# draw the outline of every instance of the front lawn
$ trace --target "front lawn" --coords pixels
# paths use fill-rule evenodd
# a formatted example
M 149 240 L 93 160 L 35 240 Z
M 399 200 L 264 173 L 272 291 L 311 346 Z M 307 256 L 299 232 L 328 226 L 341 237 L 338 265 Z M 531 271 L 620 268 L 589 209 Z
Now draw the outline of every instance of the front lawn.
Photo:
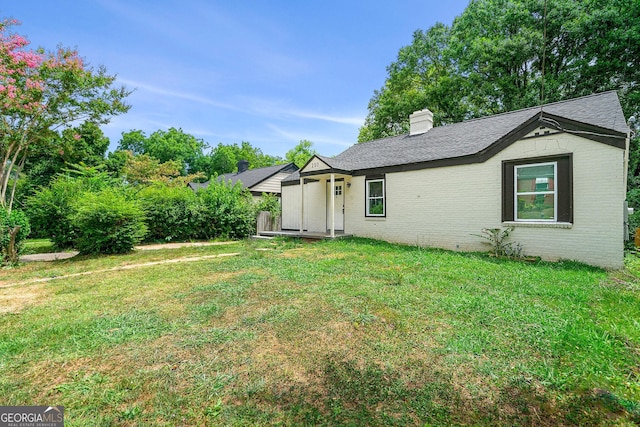
M 224 247 L 188 248 L 114 257 L 88 257 L 46 264 L 38 263 L 0 272 L 0 405 L 64 405 L 67 426 L 133 425 L 450 425 L 632 425 L 640 420 L 640 259 L 629 258 L 627 271 L 610 273 L 575 263 L 527 263 L 498 260 L 482 255 L 423 249 L 360 239 L 349 239 L 306 244 L 293 241 L 249 242 Z M 227 253 L 240 255 L 173 264 L 163 264 L 34 283 L 29 280 L 161 259 Z M 9 287 L 12 280 L 25 283 Z

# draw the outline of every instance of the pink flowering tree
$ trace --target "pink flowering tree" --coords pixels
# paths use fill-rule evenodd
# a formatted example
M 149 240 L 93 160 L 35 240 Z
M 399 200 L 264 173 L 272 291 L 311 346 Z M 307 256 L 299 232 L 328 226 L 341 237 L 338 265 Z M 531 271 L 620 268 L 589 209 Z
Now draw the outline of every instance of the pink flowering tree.
M 28 48 L 29 43 L 26 38 L 11 31 L 14 26 L 20 24 L 15 20 L 2 20 L 0 24 L 0 205 L 10 211 L 15 193 L 15 184 L 32 147 L 44 142 L 50 131 L 88 120 L 97 123 L 107 123 L 111 117 L 124 113 L 130 108 L 123 100 L 131 93 L 123 87 L 114 87 L 115 76 L 108 75 L 104 67 L 93 69 L 86 66 L 75 50 L 59 48 L 54 52 L 47 52 L 41 48 L 34 50 Z

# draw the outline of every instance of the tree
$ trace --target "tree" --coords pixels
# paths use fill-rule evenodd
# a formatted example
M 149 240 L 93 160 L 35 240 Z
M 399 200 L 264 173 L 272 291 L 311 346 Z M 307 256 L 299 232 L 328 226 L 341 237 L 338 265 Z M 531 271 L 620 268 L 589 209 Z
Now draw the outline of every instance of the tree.
M 216 174 L 223 174 L 237 171 L 237 163 L 241 160 L 248 160 L 250 169 L 271 166 L 284 162 L 282 158 L 263 154 L 260 148 L 252 146 L 249 142 L 243 141 L 240 145 L 236 144 L 227 145 L 220 143 L 212 150 L 208 166 L 208 170 L 203 171 L 210 177 Z
M 178 160 L 170 160 L 166 162 L 162 162 L 146 153 L 135 156 L 131 151 L 124 151 L 126 158 L 122 172 L 127 182 L 133 185 L 146 185 L 154 183 L 162 183 L 166 185 L 184 187 L 189 182 L 202 177 L 200 173 L 182 176 L 180 172 L 182 166 Z
M 118 150 L 131 151 L 134 155 L 146 154 L 158 160 L 162 163 L 173 161 L 177 161 L 180 165 L 179 169 L 182 174 L 187 174 L 196 172 L 196 167 L 204 155 L 203 152 L 208 146 L 204 141 L 182 131 L 182 129 L 171 128 L 167 131 L 159 130 L 152 133 L 148 138 L 141 130 L 133 130 L 127 133 L 123 133 L 121 141 L 119 143 Z
M 72 165 L 81 163 L 86 166 L 97 166 L 105 163 L 105 155 L 109 145 L 109 140 L 97 124 L 90 122 L 85 122 L 76 127 L 64 129 L 61 133 L 50 131 L 43 135 L 39 144 L 32 146 L 25 162 L 24 171 L 16 186 L 15 198 L 19 206 L 23 205 L 27 198 L 35 193 L 38 188 L 49 185 L 53 178 Z
M 87 120 L 97 123 L 107 123 L 110 117 L 128 111 L 129 107 L 123 101 L 131 93 L 123 87 L 112 88 L 116 76 L 107 75 L 105 67 L 101 67 L 96 70 L 86 67 L 76 51 L 60 48 L 55 52 L 46 53 L 43 49 L 27 50 L 29 43 L 26 38 L 11 32 L 11 27 L 19 23 L 14 20 L 3 20 L 0 25 L 0 204 L 10 210 L 13 204 L 17 182 L 16 177 L 25 165 L 30 149 L 42 143 L 50 130 L 67 126 L 74 122 Z M 14 182 L 10 190 L 9 182 Z
M 613 89 L 618 90 L 626 117 L 638 113 L 640 101 L 640 3 L 636 0 L 587 0 L 581 3 L 570 0 L 547 0 L 546 9 L 544 0 L 474 0 L 449 28 L 439 23 L 425 31 L 416 31 L 411 45 L 401 48 L 397 60 L 387 68 L 388 76 L 382 89 L 375 92 L 369 104 L 369 113 L 359 135 L 359 142 L 404 133 L 408 130 L 408 115 L 420 109 L 428 108 L 433 111 L 436 125 L 533 106 L 543 102 L 551 102 Z
M 285 160 L 288 162 L 292 162 L 301 169 L 305 165 L 310 158 L 317 154 L 313 148 L 313 142 L 306 140 L 301 140 L 294 148 L 288 151 L 285 155 Z

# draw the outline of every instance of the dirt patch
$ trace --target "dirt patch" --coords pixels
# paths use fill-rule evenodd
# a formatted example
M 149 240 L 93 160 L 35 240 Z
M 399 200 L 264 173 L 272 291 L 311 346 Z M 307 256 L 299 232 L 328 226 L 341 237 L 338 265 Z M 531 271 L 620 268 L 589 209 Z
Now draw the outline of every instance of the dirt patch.
M 42 302 L 46 294 L 42 285 L 38 287 L 31 287 L 27 292 L 23 289 L 10 288 L 2 291 L 0 294 L 0 314 L 5 314 L 10 313 L 14 314 L 20 312 L 25 308 Z

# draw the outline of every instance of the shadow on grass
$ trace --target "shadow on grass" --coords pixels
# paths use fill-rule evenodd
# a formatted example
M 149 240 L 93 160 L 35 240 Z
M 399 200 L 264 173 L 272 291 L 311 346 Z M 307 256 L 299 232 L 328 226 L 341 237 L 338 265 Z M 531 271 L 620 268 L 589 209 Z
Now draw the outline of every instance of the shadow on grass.
M 285 425 L 337 425 L 360 426 L 451 425 L 532 425 L 543 426 L 566 425 L 596 425 L 625 420 L 637 423 L 640 419 L 632 402 L 621 402 L 609 394 L 589 391 L 571 395 L 569 399 L 559 402 L 550 398 L 551 394 L 538 385 L 522 377 L 515 378 L 495 392 L 493 399 L 475 398 L 460 393 L 464 385 L 456 385 L 450 374 L 426 366 L 422 367 L 422 377 L 408 383 L 400 371 L 346 358 L 345 354 L 336 354 L 325 357 L 318 371 L 319 384 L 260 384 L 242 392 L 235 406 L 227 406 L 224 411 L 227 418 L 237 422 L 273 421 L 286 419 Z

